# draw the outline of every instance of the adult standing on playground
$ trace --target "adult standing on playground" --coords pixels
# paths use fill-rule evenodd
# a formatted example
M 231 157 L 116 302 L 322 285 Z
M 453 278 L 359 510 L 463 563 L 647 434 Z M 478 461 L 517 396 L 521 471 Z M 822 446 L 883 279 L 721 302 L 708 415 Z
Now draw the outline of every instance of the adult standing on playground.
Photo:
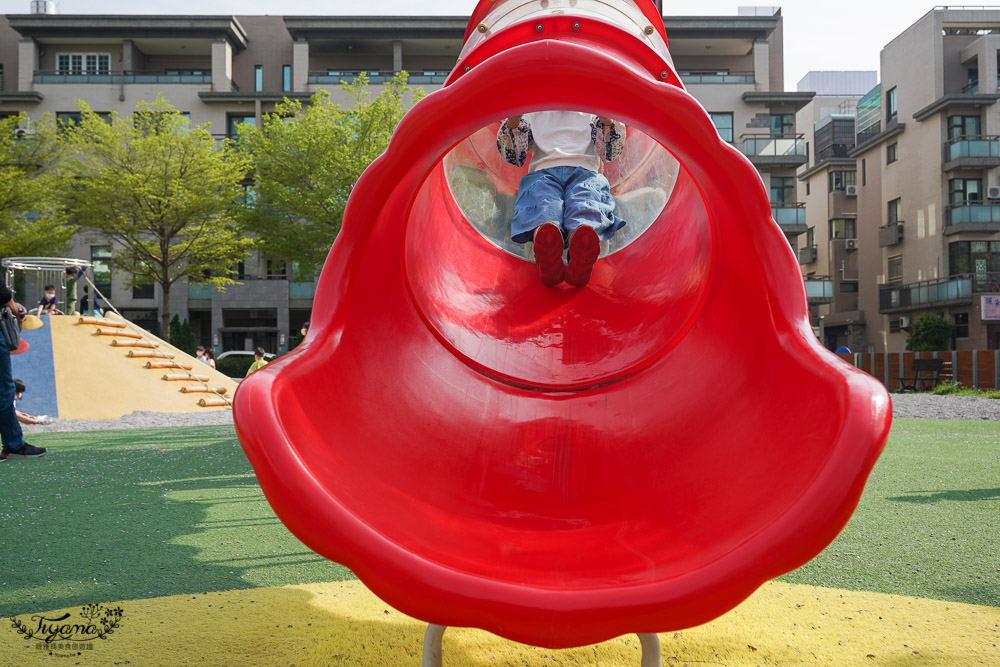
M 78 314 L 77 307 L 77 282 L 83 278 L 86 268 L 81 266 L 70 266 L 66 268 L 66 294 L 67 314 L 72 315 Z
M 5 461 L 9 458 L 37 458 L 45 453 L 45 448 L 36 447 L 28 444 L 24 441 L 14 406 L 15 392 L 10 355 L 6 339 L 0 345 L 0 439 L 2 446 L 0 453 L 0 461 Z M 24 319 L 13 299 L 13 293 L 6 285 L 2 277 L 0 277 L 0 304 L 15 313 L 19 319 Z M 4 337 L 0 332 L 0 338 Z

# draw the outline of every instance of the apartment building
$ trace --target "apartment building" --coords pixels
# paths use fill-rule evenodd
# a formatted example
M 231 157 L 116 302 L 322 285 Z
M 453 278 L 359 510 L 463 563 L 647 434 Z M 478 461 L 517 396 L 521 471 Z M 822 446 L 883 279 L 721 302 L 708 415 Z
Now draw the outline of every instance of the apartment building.
M 892 41 L 880 52 L 881 83 L 859 101 L 856 147 L 849 154 L 856 159 L 858 196 L 859 307 L 867 318 L 866 346 L 875 351 L 902 351 L 910 325 L 924 312 L 943 316 L 954 324 L 956 349 L 1000 349 L 1000 313 L 990 308 L 1000 294 L 1000 185 L 998 61 L 1000 54 L 1000 9 L 934 8 Z
M 326 90 L 334 101 L 346 101 L 339 83 L 366 71 L 377 86 L 405 68 L 412 84 L 431 92 L 443 83 L 460 51 L 468 17 L 352 17 L 69 15 L 37 13 L 0 16 L 0 115 L 25 111 L 34 119 L 46 113 L 71 120 L 81 98 L 96 111 L 129 114 L 140 100 L 151 100 L 161 93 L 196 124 L 210 123 L 215 134 L 233 136 L 241 123 L 257 123 L 285 97 L 306 101 L 316 90 Z M 741 8 L 735 17 L 664 16 L 673 61 L 690 92 L 706 107 L 722 137 L 742 151 L 757 167 L 773 204 L 772 210 L 794 249 L 807 229 L 804 207 L 796 194 L 796 170 L 807 162 L 806 140 L 797 127 L 796 114 L 812 100 L 813 93 L 783 91 L 783 27 L 779 8 Z M 189 319 L 201 342 L 220 351 L 261 346 L 282 352 L 310 313 L 315 286 L 312 276 L 291 275 L 283 259 L 255 255 L 233 270 L 242 283 L 220 292 L 195 284 L 171 292 L 171 311 Z M 108 261 L 115 248 L 100 238 L 77 238 L 73 256 L 93 260 L 95 282 L 127 316 L 152 329 L 157 329 L 158 287 L 124 289 L 124 278 L 110 271 Z M 823 296 L 828 280 L 809 292 Z
M 798 172 L 799 192 L 805 209 L 806 229 L 798 255 L 807 286 L 811 286 L 810 315 L 817 334 L 827 348 L 865 349 L 865 318 L 857 303 L 860 288 L 857 246 L 857 206 L 856 161 L 848 155 L 856 143 L 856 112 L 858 100 L 877 82 L 877 71 L 861 72 L 809 72 L 798 84 L 797 89 L 815 92 L 816 97 L 798 113 L 797 124 L 804 136 L 808 161 Z

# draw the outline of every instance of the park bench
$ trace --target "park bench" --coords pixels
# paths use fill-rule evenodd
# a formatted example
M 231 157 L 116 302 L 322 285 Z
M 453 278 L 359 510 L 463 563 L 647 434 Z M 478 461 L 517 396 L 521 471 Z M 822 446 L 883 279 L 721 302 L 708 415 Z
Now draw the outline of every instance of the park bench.
M 940 374 L 944 364 L 944 359 L 914 359 L 911 368 L 912 376 L 901 376 L 898 378 L 900 385 L 900 391 L 904 392 L 909 390 L 917 392 L 922 391 L 926 388 L 933 388 L 938 384 Z M 932 375 L 921 375 L 924 373 L 932 373 Z

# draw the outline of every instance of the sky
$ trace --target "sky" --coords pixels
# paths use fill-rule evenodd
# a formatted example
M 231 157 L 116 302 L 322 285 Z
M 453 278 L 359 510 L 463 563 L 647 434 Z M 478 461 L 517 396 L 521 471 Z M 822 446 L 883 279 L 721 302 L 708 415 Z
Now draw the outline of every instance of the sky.
M 810 70 L 878 70 L 879 52 L 887 43 L 935 6 L 911 0 L 839 0 L 829 3 L 818 0 L 788 0 L 784 3 L 762 2 L 756 4 L 775 4 L 780 6 L 784 20 L 785 89 L 794 91 L 799 80 Z M 250 15 L 268 14 L 293 15 L 433 15 L 468 16 L 475 7 L 475 0 L 371 0 L 364 2 L 337 0 L 173 0 L 166 4 L 144 0 L 56 0 L 61 14 L 227 14 Z M 689 4 L 664 0 L 664 15 L 736 15 L 739 5 L 754 5 L 751 1 L 698 0 Z M 31 0 L 0 0 L 0 10 L 4 13 L 28 13 Z

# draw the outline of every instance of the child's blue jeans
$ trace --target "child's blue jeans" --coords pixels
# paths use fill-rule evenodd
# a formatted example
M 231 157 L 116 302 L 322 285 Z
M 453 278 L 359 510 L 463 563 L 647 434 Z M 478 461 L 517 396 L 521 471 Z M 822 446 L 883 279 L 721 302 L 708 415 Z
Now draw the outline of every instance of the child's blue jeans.
M 512 240 L 519 243 L 531 242 L 535 228 L 549 221 L 559 225 L 566 239 L 581 223 L 595 228 L 601 240 L 608 240 L 625 224 L 624 220 L 614 215 L 615 201 L 610 192 L 609 182 L 603 175 L 580 167 L 555 167 L 530 172 L 521 179 L 516 199 L 512 221 Z

